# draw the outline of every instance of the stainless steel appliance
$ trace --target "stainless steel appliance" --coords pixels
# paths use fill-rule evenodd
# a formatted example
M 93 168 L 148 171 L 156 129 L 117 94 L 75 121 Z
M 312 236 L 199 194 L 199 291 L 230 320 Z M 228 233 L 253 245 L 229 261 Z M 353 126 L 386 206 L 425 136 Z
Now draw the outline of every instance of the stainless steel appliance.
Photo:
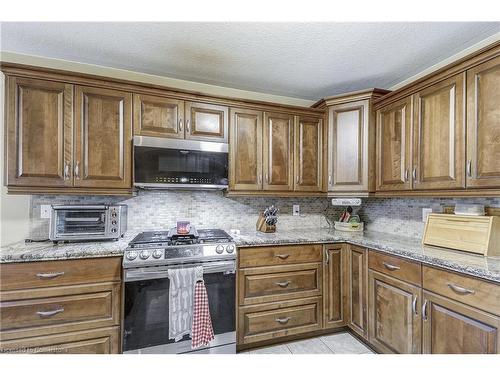
M 125 290 L 123 348 L 124 353 L 194 353 L 198 354 L 215 353 L 236 353 L 235 314 L 235 293 L 236 247 L 231 238 L 225 231 L 215 229 L 201 230 L 191 227 L 191 231 L 185 235 L 178 235 L 175 228 L 169 231 L 143 232 L 133 239 L 125 251 L 123 261 Z M 175 267 L 187 267 L 201 265 L 204 270 L 204 279 L 208 295 L 210 312 L 215 335 L 215 339 L 208 345 L 195 350 L 191 350 L 191 340 L 187 335 L 181 340 L 177 342 L 168 338 L 169 328 L 169 288 L 168 269 Z
M 117 239 L 123 236 L 127 228 L 127 205 L 53 205 L 51 212 L 49 239 L 54 242 L 63 241 L 104 240 Z
M 154 137 L 134 136 L 134 185 L 139 188 L 152 189 L 224 189 L 228 187 L 228 143 L 222 143 L 173 139 Z

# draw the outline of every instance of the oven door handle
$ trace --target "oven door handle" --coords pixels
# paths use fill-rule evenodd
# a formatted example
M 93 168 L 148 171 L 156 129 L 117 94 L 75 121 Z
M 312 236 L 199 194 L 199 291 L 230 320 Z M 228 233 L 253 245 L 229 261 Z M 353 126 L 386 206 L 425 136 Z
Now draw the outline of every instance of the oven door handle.
M 130 270 L 125 270 L 124 279 L 125 282 L 143 280 L 164 278 L 168 277 L 168 270 L 180 268 L 197 266 L 199 264 L 183 264 L 185 265 L 169 266 L 163 266 L 155 267 Z M 235 273 L 235 261 L 223 261 L 221 262 L 209 262 L 200 264 L 203 268 L 204 274 L 222 272 L 225 274 L 231 274 Z

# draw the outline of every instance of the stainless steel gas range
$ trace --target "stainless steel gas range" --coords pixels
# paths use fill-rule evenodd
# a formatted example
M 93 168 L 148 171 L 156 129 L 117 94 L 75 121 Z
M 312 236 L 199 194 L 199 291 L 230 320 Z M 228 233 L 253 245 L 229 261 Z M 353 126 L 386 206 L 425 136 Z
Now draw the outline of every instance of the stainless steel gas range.
M 123 260 L 125 291 L 123 353 L 236 353 L 235 314 L 235 291 L 236 247 L 231 238 L 226 232 L 217 229 L 197 230 L 193 227 L 188 235 L 177 235 L 177 230 L 141 233 L 132 240 L 125 252 Z M 190 338 L 186 336 L 180 341 L 169 340 L 169 288 L 168 269 L 175 267 L 197 266 L 201 265 L 204 270 L 204 279 L 208 294 L 210 310 L 215 338 L 209 345 L 192 351 Z

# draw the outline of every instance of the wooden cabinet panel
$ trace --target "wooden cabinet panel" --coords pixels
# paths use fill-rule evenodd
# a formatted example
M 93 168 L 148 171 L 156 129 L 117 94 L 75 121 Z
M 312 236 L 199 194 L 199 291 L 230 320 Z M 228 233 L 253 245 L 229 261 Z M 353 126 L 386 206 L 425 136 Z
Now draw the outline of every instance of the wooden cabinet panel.
M 43 336 L 32 338 L 4 341 L 0 342 L 0 351 L 6 353 L 14 353 L 27 354 L 31 353 L 48 354 L 116 354 L 120 353 L 120 327 L 108 327 L 110 328 L 95 329 L 55 335 Z
M 325 258 L 324 261 L 324 279 L 323 310 L 324 328 L 333 328 L 345 325 L 347 280 L 345 272 L 345 266 L 346 252 L 342 244 L 326 245 L 324 247 Z
M 413 185 L 414 189 L 444 189 L 463 188 L 465 184 L 465 155 L 464 124 L 464 75 L 460 74 L 434 85 L 415 94 L 414 111 L 414 158 Z
M 285 265 L 301 263 L 305 263 L 322 262 L 322 245 L 281 245 L 279 246 L 271 246 L 239 249 L 238 260 L 239 258 L 239 268 L 266 266 Z
M 75 167 L 74 171 L 75 179 L 74 185 L 78 187 L 123 188 L 128 188 L 132 187 L 131 174 L 131 154 L 132 144 L 131 139 L 132 94 L 124 92 L 90 87 L 76 86 L 76 103 L 75 114 L 76 118 L 75 147 Z
M 66 83 L 7 76 L 6 85 L 7 92 L 6 99 L 6 153 L 7 161 L 6 168 L 7 186 L 29 186 L 58 187 L 71 186 L 73 182 L 71 167 L 73 163 L 73 86 Z
M 134 116 L 134 135 L 176 138 L 184 138 L 184 101 L 171 98 L 138 94 L 133 94 Z
M 411 188 L 411 158 L 412 104 L 412 98 L 408 97 L 387 107 L 377 111 L 377 190 L 385 191 L 389 190 L 407 190 Z
M 298 300 L 287 301 L 279 303 L 248 306 L 239 308 L 238 325 L 238 344 L 244 344 L 297 334 L 315 331 L 322 328 L 322 314 L 321 297 L 312 297 Z
M 421 289 L 417 287 L 369 269 L 369 338 L 372 345 L 382 352 L 387 353 L 401 353 L 412 354 L 421 353 L 421 322 L 420 315 L 418 314 L 421 297 Z
M 295 179 L 294 190 L 299 191 L 320 191 L 322 187 L 322 152 L 323 122 L 321 118 L 310 118 L 299 116 L 295 125 Z
M 369 268 L 388 275 L 419 286 L 421 285 L 422 273 L 422 267 L 420 263 L 410 261 L 397 257 L 372 251 L 369 251 Z
M 500 60 L 499 56 L 467 71 L 467 187 L 500 187 Z
M 322 266 L 318 263 L 309 263 L 301 265 L 279 266 L 250 268 L 242 269 L 239 274 L 238 282 L 239 296 L 239 304 L 244 305 L 277 301 L 279 300 L 294 299 L 321 295 L 323 279 L 322 272 Z
M 423 326 L 423 352 L 429 354 L 500 354 L 500 318 L 443 297 L 438 296 L 424 291 Z
M 211 104 L 192 102 L 185 102 L 185 109 L 186 122 L 185 137 L 187 139 L 191 139 L 222 142 L 228 142 L 228 107 Z
M 262 137 L 263 133 L 262 112 L 246 109 L 230 108 L 230 134 L 229 143 L 230 143 L 229 182 L 231 190 L 262 190 Z
M 281 191 L 293 190 L 293 145 L 294 117 L 290 115 L 275 113 L 270 113 L 264 112 L 263 154 L 264 190 L 283 190 Z
M 368 252 L 366 249 L 353 246 L 349 246 L 347 266 L 348 282 L 349 287 L 347 296 L 348 298 L 349 309 L 348 326 L 361 336 L 367 338 L 368 333 L 367 320 L 368 292 L 368 264 L 367 266 Z
M 328 149 L 329 171 L 329 190 L 334 191 L 364 191 L 368 190 L 368 149 L 369 101 L 367 100 L 332 106 L 329 111 L 329 145 Z

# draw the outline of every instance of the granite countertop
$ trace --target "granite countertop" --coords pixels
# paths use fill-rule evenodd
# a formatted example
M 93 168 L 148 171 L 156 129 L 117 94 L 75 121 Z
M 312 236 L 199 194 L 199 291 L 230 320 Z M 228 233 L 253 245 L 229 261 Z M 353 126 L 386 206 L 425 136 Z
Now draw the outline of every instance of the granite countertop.
M 485 257 L 467 253 L 430 247 L 421 245 L 421 240 L 379 232 L 367 231 L 360 233 L 341 232 L 326 228 L 318 229 L 284 230 L 273 233 L 263 233 L 252 230 L 243 231 L 238 235 L 232 235 L 238 247 L 292 244 L 307 244 L 345 242 L 418 261 L 425 264 L 437 266 L 469 275 L 500 283 L 500 257 Z M 116 241 L 65 243 L 55 245 L 51 242 L 35 243 L 19 242 L 0 248 L 0 263 L 7 263 L 69 259 L 121 256 L 129 241 L 134 237 L 136 233 L 128 232 L 123 239 Z

